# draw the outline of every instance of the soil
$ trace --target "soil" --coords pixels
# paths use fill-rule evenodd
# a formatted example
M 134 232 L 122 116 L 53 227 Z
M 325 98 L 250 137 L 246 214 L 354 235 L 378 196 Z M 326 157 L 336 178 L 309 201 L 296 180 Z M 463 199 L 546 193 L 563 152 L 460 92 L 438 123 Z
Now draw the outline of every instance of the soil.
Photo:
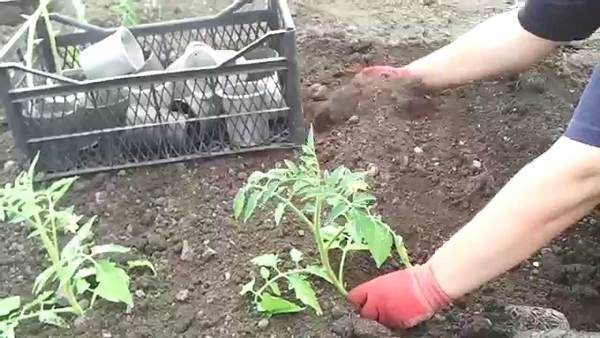
M 303 99 L 306 119 L 315 123 L 318 155 L 324 167 L 331 169 L 343 164 L 355 170 L 371 169 L 373 189 L 378 199 L 377 210 L 396 231 L 404 236 L 414 263 L 424 262 L 440 245 L 482 208 L 515 172 L 546 149 L 562 134 L 584 83 L 589 46 L 568 49 L 517 77 L 493 79 L 431 94 L 420 90 L 418 84 L 385 80 L 367 84 L 352 82 L 355 71 L 368 64 L 405 64 L 435 49 L 467 26 L 459 19 L 478 12 L 480 18 L 507 7 L 491 0 L 475 8 L 462 2 L 397 5 L 394 13 L 388 12 L 394 2 L 382 1 L 378 11 L 356 2 L 305 1 L 293 3 L 300 28 L 298 42 L 302 59 Z M 124 306 L 102 303 L 84 318 L 73 321 L 70 331 L 27 324 L 18 335 L 24 337 L 439 337 L 512 337 L 517 327 L 504 308 L 507 304 L 553 308 L 565 314 L 574 330 L 600 331 L 600 229 L 595 215 L 586 216 L 578 225 L 511 271 L 457 302 L 452 309 L 407 332 L 389 333 L 372 323 L 358 320 L 344 300 L 327 285 L 315 283 L 325 314 L 320 318 L 309 312 L 272 318 L 265 324 L 238 292 L 251 273 L 250 259 L 265 252 L 280 252 L 295 247 L 315 258 L 311 243 L 290 220 L 277 227 L 267 215 L 240 225 L 232 219 L 232 198 L 252 171 L 269 169 L 282 159 L 296 157 L 293 151 L 273 151 L 178 164 L 81 177 L 69 197 L 80 213 L 100 216 L 96 229 L 97 243 L 114 242 L 134 247 L 134 255 L 145 255 L 156 265 L 159 275 L 133 274 L 132 289 L 136 291 L 135 307 L 127 312 Z M 22 227 L 2 223 L 0 255 L 0 296 L 30 293 L 32 282 L 43 264 L 43 257 Z M 350 257 L 347 272 L 350 287 L 399 267 L 391 261 L 378 270 L 370 260 L 361 255 Z M 8 133 L 2 134 L 0 163 L 17 160 Z M 397 11 L 414 14 L 406 21 L 422 24 L 391 31 Z M 368 31 L 369 24 L 358 19 L 364 13 L 373 14 L 380 30 Z M 191 8 L 191 2 L 174 5 L 165 3 L 165 12 L 176 14 L 178 8 Z M 3 181 L 11 177 L 20 167 L 11 163 L 4 172 Z M 185 240 L 191 251 L 183 261 L 180 257 Z M 101 5 L 93 7 L 100 19 L 107 12 Z M 425 24 L 429 16 L 438 20 Z

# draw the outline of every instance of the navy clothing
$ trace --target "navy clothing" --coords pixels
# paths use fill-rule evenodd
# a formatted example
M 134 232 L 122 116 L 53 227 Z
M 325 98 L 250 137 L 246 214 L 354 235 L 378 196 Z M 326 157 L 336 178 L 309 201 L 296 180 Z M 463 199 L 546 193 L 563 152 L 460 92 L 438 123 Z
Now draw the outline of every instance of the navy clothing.
M 518 17 L 523 28 L 536 36 L 553 41 L 569 41 L 586 39 L 600 27 L 600 0 L 528 0 L 524 7 L 520 9 Z M 577 107 L 566 131 L 565 136 L 574 140 L 594 146 L 600 147 L 600 66 L 596 66 L 588 84 L 581 97 Z

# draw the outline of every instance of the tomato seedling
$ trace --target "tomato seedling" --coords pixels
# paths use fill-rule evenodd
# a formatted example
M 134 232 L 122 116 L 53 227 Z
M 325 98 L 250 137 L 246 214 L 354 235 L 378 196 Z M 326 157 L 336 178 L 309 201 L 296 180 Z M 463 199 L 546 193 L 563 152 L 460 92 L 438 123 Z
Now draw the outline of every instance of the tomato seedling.
M 319 316 L 323 313 L 308 277 L 321 278 L 334 286 L 342 296 L 347 294 L 344 278 L 344 266 L 349 253 L 355 251 L 365 251 L 370 253 L 378 268 L 390 257 L 395 256 L 404 266 L 410 266 L 410 260 L 402 238 L 393 231 L 372 209 L 376 199 L 369 191 L 368 172 L 353 172 L 342 165 L 331 172 L 321 170 L 315 150 L 312 127 L 297 163 L 285 159 L 283 165 L 265 172 L 256 172 L 249 176 L 247 184 L 238 191 L 233 203 L 234 217 L 246 222 L 254 215 L 257 209 L 272 209 L 276 225 L 280 224 L 285 214 L 290 214 L 313 235 L 319 255 L 319 264 L 303 264 L 303 254 L 295 248 L 286 253 L 294 268 L 286 270 L 281 267 L 281 256 L 272 253 L 253 258 L 252 263 L 257 266 L 263 285 L 257 286 L 257 278 L 253 278 L 241 288 L 241 295 L 251 294 L 253 303 L 258 312 L 268 315 L 299 312 L 310 306 Z M 335 250 L 342 252 L 339 264 L 334 270 L 330 260 L 330 253 Z M 284 298 L 288 293 L 282 291 L 282 282 L 287 282 L 287 289 L 303 306 Z
M 29 237 L 38 238 L 51 265 L 35 278 L 33 293 L 37 298 L 32 302 L 21 306 L 21 299 L 17 296 L 0 299 L 0 337 L 13 337 L 15 327 L 23 320 L 37 318 L 40 322 L 62 326 L 66 324 L 59 315 L 66 313 L 82 315 L 85 309 L 81 305 L 82 297 L 91 296 L 90 308 L 98 297 L 112 302 L 123 303 L 133 307 L 133 300 L 129 288 L 129 276 L 126 270 L 110 259 L 109 254 L 121 254 L 129 252 L 129 248 L 114 244 L 96 245 L 93 240 L 92 226 L 95 222 L 95 216 L 82 223 L 83 216 L 75 214 L 74 207 L 60 208 L 59 204 L 77 178 L 67 178 L 56 181 L 47 188 L 34 189 L 34 171 L 38 156 L 36 156 L 29 170 L 20 174 L 13 184 L 8 184 L 0 190 L 0 222 L 7 221 L 14 223 L 26 222 L 33 230 Z M 129 268 L 146 267 L 155 272 L 151 263 L 144 260 L 129 261 Z M 64 298 L 69 304 L 65 307 L 59 307 L 59 298 Z

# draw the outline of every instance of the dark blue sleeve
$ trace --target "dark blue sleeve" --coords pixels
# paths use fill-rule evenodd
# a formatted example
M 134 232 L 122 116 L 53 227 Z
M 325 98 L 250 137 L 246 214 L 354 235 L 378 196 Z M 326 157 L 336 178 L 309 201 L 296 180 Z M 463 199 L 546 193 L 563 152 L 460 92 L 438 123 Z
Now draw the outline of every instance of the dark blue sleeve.
M 564 41 L 581 40 L 587 38 L 600 27 L 600 0 L 527 0 L 525 6 L 521 8 L 518 14 L 519 20 L 524 29 L 537 36 L 548 40 L 557 41 Z
M 592 146 L 600 147 L 600 64 L 594 70 L 590 80 L 583 93 L 573 115 L 565 134 L 566 137 Z

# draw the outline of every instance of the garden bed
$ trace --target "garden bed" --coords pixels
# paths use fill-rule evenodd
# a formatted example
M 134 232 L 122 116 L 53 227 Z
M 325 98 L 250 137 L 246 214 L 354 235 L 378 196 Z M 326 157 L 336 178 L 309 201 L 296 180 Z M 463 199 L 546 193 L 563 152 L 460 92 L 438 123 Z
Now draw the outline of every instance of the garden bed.
M 379 213 L 405 240 L 414 263 L 424 262 L 442 242 L 469 220 L 519 168 L 546 149 L 562 132 L 580 90 L 568 91 L 570 79 L 557 77 L 550 64 L 537 67 L 519 78 L 485 82 L 430 95 L 411 89 L 400 91 L 384 104 L 369 104 L 365 109 L 353 111 L 352 106 L 341 105 L 335 91 L 351 81 L 356 66 L 376 62 L 403 64 L 435 48 L 418 43 L 387 46 L 353 40 L 346 35 L 305 33 L 298 38 L 302 59 L 305 115 L 315 121 L 317 153 L 326 169 L 343 164 L 354 170 L 370 170 Z M 80 213 L 100 215 L 96 230 L 98 242 L 114 242 L 137 248 L 155 264 L 159 275 L 135 274 L 132 281 L 136 306 L 128 312 L 123 306 L 102 303 L 85 318 L 76 319 L 71 330 L 25 325 L 18 337 L 343 337 L 355 325 L 355 332 L 370 331 L 350 320 L 352 311 L 329 285 L 314 283 L 325 314 L 319 318 L 311 312 L 262 320 L 251 308 L 247 299 L 238 294 L 253 268 L 249 260 L 265 252 L 286 251 L 294 246 L 312 257 L 310 238 L 287 220 L 278 226 L 268 217 L 242 224 L 232 220 L 232 200 L 251 172 L 272 168 L 277 161 L 296 156 L 291 150 L 270 152 L 96 175 L 80 179 L 70 196 Z M 595 218 L 588 217 L 577 227 L 498 280 L 456 303 L 453 309 L 398 337 L 442 337 L 457 336 L 510 337 L 515 327 L 502 308 L 509 304 L 550 307 L 565 313 L 574 329 L 600 331 L 600 276 L 600 231 Z M 0 294 L 28 294 L 43 257 L 27 237 L 26 229 L 2 224 L 0 238 L 0 282 Z M 367 256 L 356 255 L 347 262 L 347 281 L 352 286 L 399 267 L 390 262 L 378 271 Z

